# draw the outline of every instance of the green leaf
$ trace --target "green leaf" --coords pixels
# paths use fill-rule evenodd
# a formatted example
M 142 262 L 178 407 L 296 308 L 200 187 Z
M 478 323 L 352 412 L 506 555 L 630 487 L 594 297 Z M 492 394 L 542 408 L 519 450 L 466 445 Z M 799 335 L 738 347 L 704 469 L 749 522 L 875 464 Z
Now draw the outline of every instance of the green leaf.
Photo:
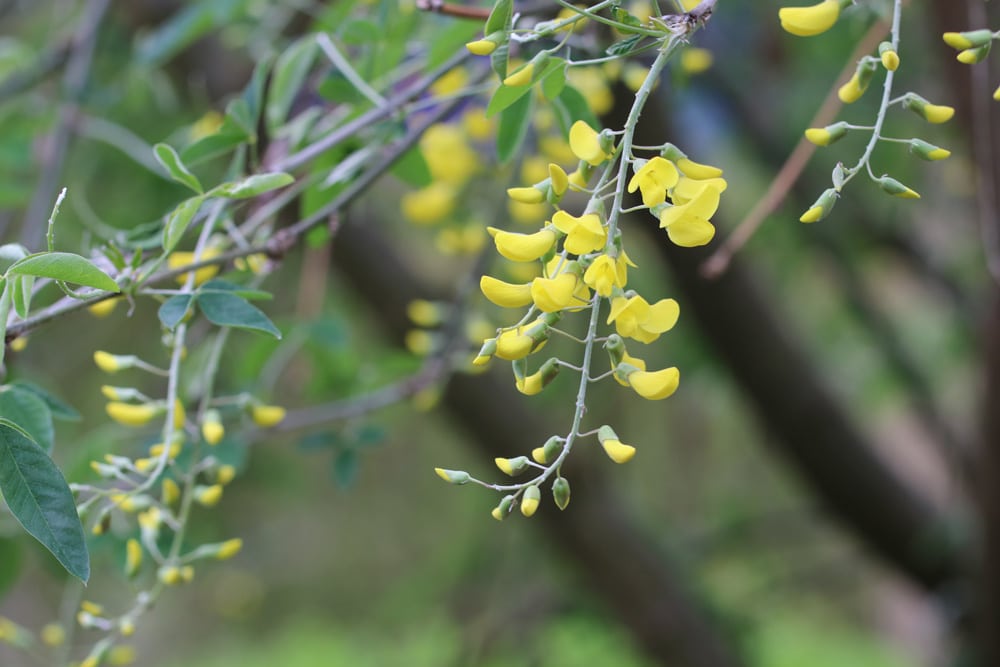
M 511 26 L 513 14 L 513 0 L 499 0 L 494 6 L 485 24 L 484 31 L 484 36 L 499 31 L 506 30 Z
M 509 61 L 509 42 L 504 42 L 497 47 L 490 55 L 490 60 L 491 68 L 497 75 L 501 81 L 507 76 Z
M 500 162 L 505 163 L 517 152 L 524 140 L 530 120 L 532 101 L 531 96 L 525 96 L 509 107 L 503 110 L 500 116 L 499 126 L 497 134 L 497 154 Z
M 568 136 L 569 127 L 578 120 L 583 120 L 592 127 L 599 127 L 600 124 L 581 93 L 571 85 L 566 85 L 554 102 L 566 115 L 566 124 L 564 128 L 564 134 Z
M 197 302 L 201 311 L 209 321 L 219 326 L 227 326 L 263 332 L 280 339 L 282 334 L 264 313 L 241 297 L 231 294 L 216 292 L 198 294 Z
M 512 105 L 525 95 L 531 91 L 532 85 L 522 86 L 506 86 L 501 84 L 495 92 L 487 106 L 486 112 L 486 116 L 490 117 Z
M 222 184 L 213 189 L 208 195 L 238 199 L 250 198 L 276 189 L 284 187 L 294 182 L 294 178 L 289 174 L 281 172 L 257 174 L 242 180 Z
M 318 46 L 314 35 L 306 35 L 288 48 L 277 59 L 272 76 L 269 97 L 265 113 L 268 128 L 273 135 L 286 119 L 295 97 L 309 72 L 318 51 Z
M 478 32 L 479 28 L 475 23 L 460 20 L 451 22 L 445 26 L 435 31 L 433 39 L 430 44 L 426 61 L 424 67 L 428 71 L 436 68 L 458 51 L 464 49 L 464 44 L 474 39 Z
M 196 196 L 182 202 L 171 212 L 163 229 L 162 238 L 162 244 L 165 251 L 170 253 L 181 239 L 204 201 L 204 196 Z
M 61 399 L 35 384 L 24 381 L 16 381 L 10 385 L 24 391 L 33 393 L 43 401 L 45 402 L 54 418 L 69 421 L 79 421 L 81 418 L 80 414 L 71 406 Z
M 606 49 L 606 54 L 613 56 L 623 56 L 633 51 L 644 36 L 639 34 L 628 37 L 613 44 Z
M 78 255 L 62 252 L 44 252 L 28 256 L 12 265 L 7 271 L 7 275 L 27 275 L 47 278 L 113 292 L 120 292 L 119 288 L 115 281 L 88 260 Z
M 154 153 L 157 160 L 167 171 L 174 180 L 190 188 L 199 194 L 204 192 L 203 188 L 196 176 L 189 171 L 173 147 L 164 143 L 159 143 L 154 146 Z
M 11 538 L 0 537 L 0 600 L 18 579 L 22 568 L 23 558 L 23 551 L 21 543 L 18 540 Z
M 416 188 L 423 188 L 431 185 L 433 178 L 426 160 L 418 147 L 414 147 L 402 155 L 391 167 L 391 173 L 402 181 Z
M 177 326 L 187 313 L 193 297 L 191 294 L 179 294 L 171 297 L 164 302 L 160 307 L 158 311 L 158 317 L 165 328 L 172 331 Z
M 356 480 L 360 465 L 359 457 L 356 451 L 352 449 L 344 449 L 335 456 L 332 463 L 331 473 L 336 484 L 343 489 L 350 488 Z
M 51 453 L 54 443 L 54 429 L 51 412 L 47 404 L 39 397 L 31 391 L 13 385 L 4 388 L 0 393 L 0 417 L 18 425 L 30 437 L 44 449 L 46 453 Z
M 195 164 L 218 156 L 233 150 L 237 147 L 254 139 L 253 135 L 249 134 L 233 120 L 228 115 L 224 120 L 222 125 L 217 132 L 206 136 L 186 147 L 182 152 L 182 158 L 186 163 Z
M 235 294 L 247 300 L 270 300 L 274 298 L 270 292 L 248 288 L 244 286 L 221 279 L 216 278 L 206 282 L 198 288 L 198 293 L 213 292 L 219 292 Z
M 25 529 L 53 554 L 69 573 L 86 583 L 90 574 L 90 563 L 82 527 L 73 496 L 62 474 L 46 453 L 22 431 L 6 420 L 0 420 L 0 489 L 12 514 Z
M 12 282 L 12 295 L 14 308 L 20 318 L 27 319 L 30 308 L 30 303 L 32 296 L 32 289 L 34 282 L 34 276 L 15 276 Z
M 554 59 L 556 62 L 556 66 L 547 68 L 547 72 L 541 80 L 541 88 L 544 98 L 551 101 L 557 97 L 565 87 L 567 82 L 566 71 L 567 67 L 565 61 L 561 59 Z

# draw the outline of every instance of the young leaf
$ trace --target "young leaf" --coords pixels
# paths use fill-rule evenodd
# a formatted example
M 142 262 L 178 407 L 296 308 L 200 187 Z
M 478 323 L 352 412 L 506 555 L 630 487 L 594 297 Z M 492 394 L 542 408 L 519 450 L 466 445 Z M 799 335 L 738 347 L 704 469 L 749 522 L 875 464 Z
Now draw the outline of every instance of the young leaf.
M 164 302 L 160 307 L 158 311 L 158 317 L 165 328 L 172 331 L 180 322 L 187 313 L 193 297 L 191 294 L 179 294 L 171 297 Z
M 561 110 L 566 116 L 568 121 L 564 130 L 568 136 L 569 127 L 578 120 L 583 120 L 592 127 L 600 127 L 599 123 L 582 94 L 571 85 L 566 85 L 553 102 L 557 108 L 557 118 Z
M 271 293 L 261 290 L 252 289 L 226 280 L 216 278 L 206 282 L 198 288 L 198 292 L 202 293 L 209 292 L 222 292 L 235 294 L 245 299 L 252 300 L 270 300 L 274 297 Z
M 267 126 L 272 135 L 279 126 L 285 121 L 293 101 L 310 69 L 318 51 L 318 46 L 314 36 L 307 35 L 284 51 L 277 59 L 272 76 L 269 99 L 265 111 Z
M 517 152 L 525 137 L 531 114 L 532 96 L 525 96 L 512 105 L 501 112 L 497 138 L 497 154 L 500 162 L 505 163 Z
M 485 24 L 484 31 L 484 35 L 486 35 L 509 28 L 511 24 L 513 15 L 513 0 L 499 0 L 494 6 Z
M 54 443 L 54 429 L 51 412 L 45 401 L 30 391 L 14 385 L 4 388 L 0 393 L 0 415 L 16 424 L 28 434 L 47 453 L 51 453 Z
M 567 81 L 566 72 L 567 67 L 564 60 L 557 58 L 552 60 L 541 80 L 541 88 L 543 96 L 547 100 L 554 100 L 562 91 L 566 85 Z M 551 66 L 551 62 L 555 62 L 555 67 Z
M 205 199 L 200 195 L 186 200 L 180 204 L 170 213 L 162 235 L 162 245 L 166 252 L 172 251 L 184 234 Z
M 46 453 L 21 430 L 7 420 L 0 419 L 0 489 L 12 514 L 25 529 L 53 554 L 69 573 L 86 583 L 90 574 L 90 563 L 82 527 L 73 496 L 62 474 Z
M 491 98 L 487 106 L 486 112 L 486 116 L 490 117 L 512 105 L 525 95 L 531 91 L 532 86 L 506 86 L 501 84 Z
M 32 296 L 32 289 L 34 281 L 34 276 L 15 276 L 12 282 L 12 297 L 15 310 L 21 319 L 27 319 L 30 308 L 30 303 Z
M 115 281 L 88 260 L 78 255 L 62 252 L 44 252 L 31 255 L 15 263 L 8 269 L 7 274 L 43 277 L 117 293 L 120 291 Z
M 390 170 L 393 175 L 414 188 L 423 188 L 429 186 L 433 180 L 428 164 L 418 146 L 414 147 L 402 155 L 393 165 Z
M 257 174 L 242 180 L 222 184 L 211 190 L 209 195 L 237 199 L 250 198 L 288 185 L 295 180 L 290 174 L 279 172 L 275 173 Z
M 197 178 L 188 170 L 175 150 L 170 145 L 163 143 L 159 143 L 154 146 L 154 153 L 157 160 L 167 171 L 174 180 L 192 189 L 200 195 L 204 192 L 203 188 Z
M 239 296 L 220 292 L 209 292 L 198 295 L 197 302 L 200 309 L 207 319 L 218 326 L 226 326 L 258 331 L 269 334 L 280 340 L 282 334 L 263 312 Z
M 9 386 L 15 387 L 19 390 L 32 393 L 45 402 L 54 418 L 69 421 L 78 421 L 82 418 L 74 408 L 58 397 L 50 393 L 38 385 L 29 382 L 21 381 L 16 381 Z

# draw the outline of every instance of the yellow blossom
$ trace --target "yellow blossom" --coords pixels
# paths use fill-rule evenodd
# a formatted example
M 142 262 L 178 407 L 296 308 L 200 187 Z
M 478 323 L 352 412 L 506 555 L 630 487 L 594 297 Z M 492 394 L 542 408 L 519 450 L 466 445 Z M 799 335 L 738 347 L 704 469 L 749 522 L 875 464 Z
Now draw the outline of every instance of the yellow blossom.
M 523 86 L 527 86 L 531 84 L 534 72 L 534 64 L 530 62 L 508 76 L 503 81 L 503 85 L 510 87 Z
M 565 211 L 561 210 L 552 215 L 552 223 L 557 229 L 567 235 L 563 246 L 568 252 L 578 255 L 583 255 L 603 248 L 607 240 L 607 232 L 603 226 L 599 216 L 595 213 L 585 214 L 576 218 Z
M 448 216 L 454 210 L 456 195 L 453 187 L 447 183 L 439 181 L 421 189 L 405 193 L 400 200 L 401 209 L 405 217 L 413 223 L 421 225 L 429 225 L 440 221 Z
M 495 42 L 484 39 L 468 42 L 465 45 L 468 51 L 475 55 L 484 56 L 490 55 L 498 46 Z
M 545 192 L 535 187 L 515 187 L 507 189 L 507 193 L 510 198 L 516 201 L 527 204 L 538 204 L 545 201 Z
M 195 262 L 195 253 L 186 251 L 175 251 L 168 256 L 167 263 L 168 267 L 172 270 L 187 266 Z M 194 270 L 194 285 L 199 285 L 214 277 L 219 271 L 219 265 L 210 265 Z M 222 252 L 216 247 L 207 247 L 200 253 L 197 262 L 206 261 L 218 256 Z M 176 281 L 180 284 L 185 284 L 190 273 L 184 273 L 176 276 Z
M 674 393 L 679 383 L 679 373 L 678 368 L 673 367 L 654 372 L 642 371 L 634 371 L 627 376 L 627 380 L 631 388 L 642 397 L 648 400 L 658 400 L 666 398 Z
M 552 189 L 556 197 L 562 197 L 568 188 L 569 184 L 569 178 L 566 172 L 558 165 L 551 163 L 547 167 Z
M 608 83 L 606 75 L 598 67 L 572 67 L 568 73 L 568 79 L 571 85 L 580 92 L 586 101 L 589 108 L 598 116 L 605 114 L 611 110 L 614 104 L 614 95 Z
M 477 172 L 482 160 L 474 149 L 470 146 L 467 138 L 461 127 L 452 123 L 438 123 L 428 128 L 420 140 L 420 149 L 435 183 L 442 183 L 454 187 L 464 184 Z M 448 189 L 449 194 L 454 197 L 453 189 Z
M 93 357 L 95 363 L 99 369 L 107 373 L 114 373 L 125 368 L 129 368 L 133 365 L 134 357 L 128 356 L 114 355 L 107 352 L 98 350 L 94 352 Z
M 569 140 L 570 148 L 575 156 L 593 166 L 597 166 L 610 158 L 610 154 L 605 151 L 601 144 L 600 135 L 584 121 L 578 120 L 570 127 Z
M 550 250 L 556 241 L 556 235 L 554 231 L 545 228 L 533 234 L 523 234 L 503 231 L 489 226 L 486 230 L 492 235 L 498 252 L 504 257 L 513 261 L 524 262 L 533 261 L 540 258 Z
M 601 441 L 601 445 L 607 455 L 616 463 L 623 464 L 631 460 L 634 456 L 636 452 L 635 447 L 623 443 L 619 440 L 615 439 L 609 439 Z
M 218 484 L 207 486 L 196 486 L 194 493 L 194 500 L 205 507 L 213 507 L 221 500 L 223 493 L 223 486 Z
M 641 296 L 635 295 L 627 298 L 623 296 L 612 299 L 611 308 L 607 321 L 608 324 L 615 323 L 617 333 L 624 337 L 629 337 L 644 343 L 652 343 L 663 333 L 673 328 L 679 316 L 679 306 L 674 299 L 663 299 L 651 305 Z
M 689 75 L 693 75 L 701 73 L 709 69 L 713 63 L 713 53 L 707 49 L 695 47 L 688 47 L 681 52 L 680 57 L 680 63 L 681 69 Z
M 624 261 L 616 261 L 607 255 L 601 255 L 595 259 L 587 269 L 583 276 L 584 283 L 593 289 L 602 297 L 610 297 L 615 287 L 624 289 L 627 279 L 627 268 Z
M 108 316 L 116 307 L 119 300 L 118 298 L 107 298 L 103 300 L 88 306 L 88 312 L 96 317 L 101 318 Z
M 718 178 L 722 176 L 723 172 L 720 168 L 695 162 L 686 157 L 682 157 L 675 161 L 677 166 L 683 175 L 693 179 L 700 180 Z
M 243 541 L 239 538 L 233 538 L 220 544 L 215 557 L 219 560 L 226 560 L 231 558 L 237 554 L 242 549 Z
M 820 34 L 831 28 L 837 21 L 840 11 L 840 2 L 836 0 L 825 0 L 809 7 L 787 7 L 779 9 L 779 18 L 782 28 L 793 35 L 802 36 L 812 36 Z
M 540 490 L 538 486 L 529 486 L 524 492 L 520 503 L 521 513 L 526 517 L 530 517 L 536 512 L 540 502 Z
M 236 469 L 234 466 L 227 464 L 219 466 L 216 475 L 216 480 L 218 484 L 226 485 L 234 479 L 236 475 Z
M 494 304 L 507 308 L 519 308 L 530 304 L 533 300 L 531 292 L 531 284 L 515 284 L 502 281 L 487 275 L 483 275 L 480 280 L 480 288 L 485 297 Z
M 715 229 L 708 219 L 716 212 L 720 199 L 719 191 L 712 187 L 705 186 L 698 195 L 686 203 L 665 208 L 660 214 L 660 227 L 667 230 L 668 236 L 673 243 L 683 247 L 693 247 L 707 244 L 714 237 Z
M 283 407 L 275 405 L 254 405 L 251 409 L 251 417 L 255 424 L 263 428 L 269 428 L 275 426 L 284 420 L 287 410 Z
M 666 202 L 666 192 L 678 183 L 679 175 L 675 165 L 659 155 L 645 162 L 637 171 L 628 184 L 628 193 L 634 193 L 638 188 L 641 192 L 643 204 L 648 207 L 652 207 Z
M 131 577 L 135 576 L 141 566 L 143 553 L 140 543 L 135 538 L 130 538 L 126 543 L 126 559 L 125 570 L 126 576 Z
M 180 499 L 181 493 L 178 484 L 173 479 L 167 478 L 163 480 L 161 494 L 164 505 L 172 505 Z
M 539 277 L 533 280 L 530 287 L 530 295 L 536 306 L 543 312 L 556 312 L 572 305 L 579 280 L 577 276 L 571 273 L 561 273 L 552 279 Z
M 162 413 L 162 408 L 151 404 L 134 404 L 112 401 L 107 404 L 106 409 L 107 414 L 115 421 L 124 425 L 131 426 L 143 426 Z
M 498 358 L 512 361 L 526 357 L 531 352 L 535 342 L 531 337 L 523 333 L 523 326 L 516 329 L 505 331 L 498 335 L 496 341 L 496 349 L 495 353 Z

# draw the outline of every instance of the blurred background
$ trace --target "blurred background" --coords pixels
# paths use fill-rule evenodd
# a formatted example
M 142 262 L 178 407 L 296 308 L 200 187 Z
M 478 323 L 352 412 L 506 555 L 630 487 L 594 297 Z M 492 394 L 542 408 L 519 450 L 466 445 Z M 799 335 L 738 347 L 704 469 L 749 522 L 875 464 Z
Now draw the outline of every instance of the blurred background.
M 286 335 L 278 342 L 241 331 L 229 337 L 217 381 L 220 392 L 248 392 L 289 409 L 289 420 L 276 433 L 232 428 L 218 455 L 241 471 L 217 508 L 195 514 L 193 542 L 243 537 L 245 549 L 231 561 L 199 567 L 194 582 L 164 594 L 130 639 L 136 664 L 161 667 L 364 665 L 889 667 L 992 664 L 994 584 L 993 451 L 998 445 L 996 283 L 987 265 L 998 257 L 992 89 L 991 65 L 959 66 L 940 33 L 998 25 L 997 9 L 973 1 L 921 3 L 904 11 L 897 86 L 958 110 L 952 123 L 934 126 L 895 105 L 888 113 L 886 134 L 920 138 L 953 151 L 946 162 L 922 163 L 899 144 L 880 144 L 872 164 L 921 193 L 920 202 L 891 198 L 862 176 L 851 183 L 828 219 L 807 227 L 796 220 L 829 185 L 833 166 L 858 160 L 868 136 L 859 132 L 814 153 L 779 205 L 717 277 L 705 268 L 771 184 L 825 100 L 884 35 L 891 2 L 859 2 L 825 35 L 803 40 L 779 30 L 776 3 L 723 1 L 691 46 L 707 50 L 712 62 L 670 68 L 643 116 L 639 144 L 672 141 L 697 161 L 721 166 L 729 183 L 707 249 L 676 249 L 648 217 L 625 221 L 625 247 L 639 268 L 629 276 L 643 295 L 680 301 L 681 321 L 663 340 L 641 351 L 651 368 L 678 365 L 682 388 L 667 402 L 643 402 L 610 382 L 594 386 L 587 419 L 610 424 L 639 452 L 630 465 L 616 466 L 590 441 L 582 441 L 565 472 L 574 495 L 563 513 L 546 498 L 535 518 L 490 519 L 499 496 L 478 487 L 451 487 L 432 474 L 439 465 L 501 482 L 492 458 L 522 455 L 569 427 L 576 378 L 561 375 L 540 397 L 523 398 L 499 359 L 484 373 L 467 373 L 477 335 L 513 320 L 478 297 L 478 275 L 501 271 L 482 228 L 487 224 L 532 232 L 550 212 L 512 207 L 503 192 L 566 152 L 554 110 L 538 99 L 522 156 L 499 166 L 483 113 L 486 97 L 470 98 L 444 120 L 460 134 L 459 148 L 421 142 L 426 163 L 471 160 L 447 212 L 431 216 L 412 175 L 401 169 L 381 177 L 331 223 L 331 231 L 269 262 L 263 287 L 276 296 L 260 305 Z M 380 57 L 415 78 L 440 51 L 478 36 L 482 22 L 417 9 L 410 0 L 353 1 L 174 0 L 0 0 L 0 228 L 4 239 L 41 247 L 29 222 L 47 218 L 57 188 L 70 189 L 57 226 L 57 247 L 73 250 L 140 235 L 186 195 L 141 162 L 154 142 L 189 145 L 218 126 L 227 103 L 245 88 L 255 67 L 310 33 L 326 31 L 376 83 Z M 58 423 L 55 457 L 70 481 L 93 481 L 88 462 L 110 451 L 132 456 L 141 442 L 106 419 L 92 352 L 101 349 L 167 363 L 154 300 L 119 305 L 104 318 L 82 310 L 32 332 L 27 346 L 9 356 L 6 377 L 38 383 L 71 404 L 83 419 Z M 57 618 L 71 619 L 81 595 L 111 609 L 129 604 L 137 588 L 121 574 L 123 537 L 114 532 L 90 540 L 95 573 L 85 593 L 64 578 L 56 563 L 5 514 L 0 521 L 0 614 L 34 631 Z M 356 101 L 328 61 L 305 67 L 281 134 L 262 132 L 254 154 L 262 163 Z M 570 77 L 606 127 L 618 128 L 631 100 L 626 71 L 597 67 Z M 427 109 L 474 84 L 486 64 L 479 58 L 428 94 Z M 357 141 L 308 163 L 297 175 L 316 179 L 377 138 L 361 132 Z M 829 119 L 872 125 L 881 91 L 879 74 L 865 98 Z M 287 225 L 334 196 L 321 184 L 283 210 L 275 224 Z M 188 368 L 204 363 L 207 328 L 194 323 Z M 392 406 L 370 411 L 370 393 L 390 385 L 403 388 Z M 196 171 L 209 184 L 222 178 L 226 161 L 206 160 Z M 578 35 L 581 51 L 615 38 L 591 27 Z M 2 666 L 38 664 L 0 643 Z M 558 5 L 530 2 L 527 17 L 553 17 Z M 557 340 L 552 350 L 570 360 L 579 348 Z M 95 638 L 81 629 L 71 640 L 82 647 Z M 433 316 L 413 318 L 417 299 Z M 256 210 L 235 208 L 237 221 Z

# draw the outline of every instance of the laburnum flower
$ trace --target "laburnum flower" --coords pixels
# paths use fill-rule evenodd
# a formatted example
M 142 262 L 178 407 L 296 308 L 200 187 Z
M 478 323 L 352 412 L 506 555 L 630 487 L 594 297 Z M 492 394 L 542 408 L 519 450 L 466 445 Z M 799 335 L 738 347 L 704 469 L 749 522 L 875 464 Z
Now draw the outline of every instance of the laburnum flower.
M 648 400 L 659 400 L 667 398 L 675 392 L 679 384 L 679 370 L 675 367 L 672 367 L 653 372 L 645 371 L 633 371 L 627 377 L 627 381 L 630 387 L 642 397 Z
M 530 85 L 532 81 L 534 72 L 534 64 L 530 62 L 508 76 L 503 81 L 503 85 L 510 87 Z
M 723 178 L 719 177 L 715 177 L 703 179 L 697 179 L 685 176 L 682 176 L 677 183 L 671 190 L 669 194 L 672 203 L 678 205 L 686 203 L 698 196 L 704 187 L 710 187 L 716 190 L 720 195 L 727 189 L 728 185 L 727 181 Z
M 949 106 L 932 104 L 922 97 L 914 93 L 908 93 L 903 96 L 902 102 L 903 106 L 915 112 L 931 123 L 937 124 L 946 122 L 952 118 L 954 114 L 954 108 Z
M 553 278 L 538 277 L 533 280 L 530 287 L 530 295 L 536 306 L 542 311 L 547 313 L 556 312 L 573 305 L 575 300 L 574 295 L 578 287 L 579 277 L 572 273 L 565 272 L 557 275 Z
M 607 240 L 607 232 L 602 224 L 599 216 L 594 213 L 585 214 L 576 218 L 565 211 L 561 210 L 555 213 L 552 218 L 552 224 L 560 231 L 567 235 L 563 246 L 568 252 L 578 255 L 583 255 L 604 248 Z
M 400 201 L 401 208 L 405 217 L 412 222 L 419 225 L 430 225 L 440 221 L 448 216 L 454 209 L 456 198 L 455 189 L 446 182 L 436 182 L 427 187 L 404 194 Z
M 577 277 L 581 275 L 581 270 L 577 261 L 573 260 L 566 261 L 561 255 L 556 255 L 548 262 L 544 268 L 543 277 L 554 278 L 561 274 L 571 274 Z M 572 312 L 584 309 L 590 301 L 591 297 L 590 290 L 584 282 L 578 279 L 572 296 L 571 305 L 566 307 Z
M 535 342 L 532 338 L 523 332 L 523 326 L 516 329 L 509 330 L 503 332 L 497 336 L 495 355 L 506 360 L 512 361 L 526 357 L 531 352 Z
M 895 179 L 885 175 L 875 181 L 882 190 L 896 197 L 914 199 L 919 199 L 921 195 Z
M 549 358 L 535 373 L 528 375 L 524 375 L 524 368 L 519 366 L 516 361 L 514 365 L 515 381 L 515 386 L 520 393 L 527 395 L 534 395 L 539 393 L 558 375 L 560 368 L 558 359 L 554 358 Z M 522 361 L 522 364 L 527 363 Z
M 547 253 L 552 247 L 556 240 L 556 233 L 550 229 L 544 229 L 532 234 L 526 234 L 503 231 L 489 226 L 486 230 L 492 235 L 498 252 L 504 257 L 513 261 L 524 262 L 537 260 Z
M 599 165 L 612 156 L 603 149 L 598 132 L 582 120 L 578 120 L 570 127 L 569 138 L 570 148 L 575 156 L 593 166 Z
M 625 463 L 632 459 L 636 453 L 636 449 L 630 445 L 622 443 L 614 430 L 610 426 L 604 425 L 598 431 L 598 438 L 601 445 L 607 455 L 615 462 L 621 464 Z
M 631 356 L 626 351 L 622 356 L 618 368 L 612 369 L 616 371 L 613 375 L 614 379 L 622 386 L 629 386 L 627 380 L 628 374 L 637 370 L 642 371 L 646 371 L 646 364 L 643 359 Z
M 529 486 L 524 492 L 520 506 L 522 514 L 526 517 L 530 517 L 536 512 L 540 502 L 541 494 L 538 486 Z
M 601 255 L 595 259 L 587 269 L 583 277 L 584 283 L 593 289 L 602 297 L 610 297 L 615 287 L 624 289 L 627 279 L 627 265 L 619 258 L 619 262 L 606 255 Z
M 715 228 L 708 220 L 717 210 L 720 199 L 719 190 L 705 184 L 699 194 L 686 203 L 665 208 L 659 213 L 660 227 L 666 229 L 668 236 L 672 242 L 681 247 L 694 247 L 704 245 L 711 241 L 715 233 Z
M 168 266 L 171 270 L 181 268 L 194 263 L 195 257 L 194 252 L 180 251 L 175 251 L 168 256 L 167 261 Z M 203 267 L 194 271 L 194 285 L 198 286 L 215 276 L 219 270 L 219 266 L 212 265 Z M 206 247 L 198 257 L 198 261 L 207 261 L 221 254 L 220 249 L 213 247 Z M 176 277 L 176 281 L 183 285 L 188 279 L 188 272 Z
M 558 165 L 551 163 L 548 166 L 548 170 L 552 191 L 557 198 L 562 197 L 569 187 L 569 178 L 566 172 Z
M 656 156 L 648 161 L 636 170 L 628 185 L 628 193 L 634 193 L 638 188 L 642 195 L 643 204 L 649 208 L 666 202 L 666 191 L 675 186 L 679 179 L 678 171 L 674 164 L 660 156 Z
M 838 90 L 838 96 L 841 101 L 846 104 L 850 104 L 860 99 L 863 94 L 867 89 L 877 68 L 876 60 L 867 58 L 860 61 L 852 77 L 843 85 Z
M 507 308 L 517 308 L 529 305 L 533 300 L 530 283 L 524 284 L 513 284 L 485 275 L 480 278 L 480 287 L 482 292 L 487 299 L 496 305 Z
M 695 162 L 686 157 L 681 157 L 675 161 L 679 170 L 683 175 L 693 179 L 700 180 L 718 178 L 722 176 L 724 170 L 713 166 Z
M 663 333 L 669 330 L 675 325 L 679 315 L 679 306 L 674 299 L 663 299 L 651 305 L 641 296 L 635 295 L 630 297 L 617 297 L 612 299 L 611 308 L 607 321 L 608 324 L 615 323 L 617 333 L 621 336 L 635 339 L 643 343 L 652 343 Z
M 420 149 L 435 183 L 444 183 L 454 186 L 463 184 L 478 171 L 482 163 L 480 157 L 470 145 L 466 134 L 457 124 L 447 123 L 438 123 L 429 127 L 420 140 Z
M 840 0 L 825 0 L 809 7 L 787 7 L 779 9 L 779 18 L 782 28 L 793 35 L 802 36 L 812 36 L 820 34 L 831 28 L 836 22 L 839 17 L 841 6 Z
M 106 404 L 106 411 L 109 417 L 121 424 L 129 426 L 141 426 L 148 423 L 163 412 L 162 407 L 152 404 L 133 404 L 113 401 Z

